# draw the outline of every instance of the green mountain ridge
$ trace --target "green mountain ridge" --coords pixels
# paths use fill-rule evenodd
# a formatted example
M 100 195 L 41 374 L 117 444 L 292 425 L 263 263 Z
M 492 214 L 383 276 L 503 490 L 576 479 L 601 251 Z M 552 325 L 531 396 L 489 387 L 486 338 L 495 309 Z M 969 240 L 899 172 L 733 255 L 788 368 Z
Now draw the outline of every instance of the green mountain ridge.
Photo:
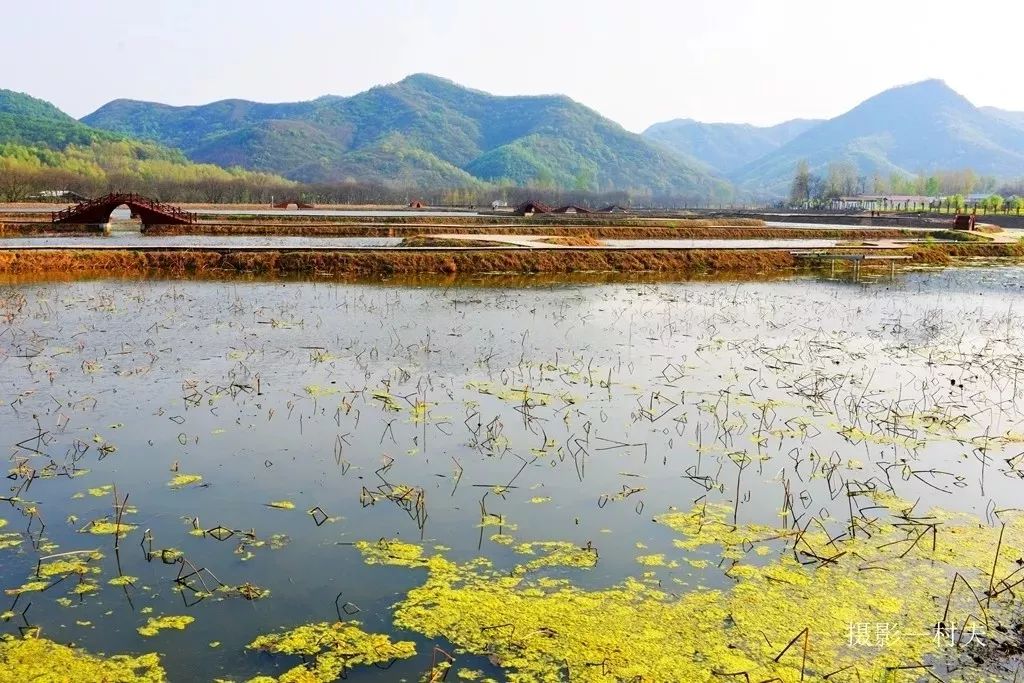
M 838 117 L 822 122 L 762 157 L 732 172 L 729 177 L 741 187 L 777 196 L 785 196 L 797 164 L 805 159 L 813 173 L 824 174 L 831 162 L 851 163 L 860 175 L 866 177 L 896 173 L 912 176 L 937 170 L 972 169 L 981 174 L 1013 179 L 1024 174 L 1024 123 L 1014 125 L 1012 111 L 998 116 L 977 107 L 939 80 L 929 80 L 884 91 Z
M 81 120 L 91 126 L 180 148 L 194 161 L 222 164 L 230 163 L 310 182 L 354 179 L 417 186 L 468 186 L 488 182 L 594 190 L 625 190 L 699 198 L 724 197 L 731 191 L 727 182 L 674 154 L 656 146 L 565 96 L 496 96 L 427 74 L 419 74 L 348 97 L 326 96 L 307 102 L 272 104 L 227 100 L 199 106 L 180 107 L 117 99 Z
M 292 184 L 280 177 L 189 161 L 180 150 L 153 142 L 142 141 L 117 133 L 95 129 L 72 118 L 48 102 L 8 90 L 0 91 L 0 201 L 20 201 L 39 191 L 58 189 L 71 189 L 90 196 L 113 190 L 141 191 L 160 197 L 164 192 L 199 200 L 215 201 L 230 189 L 239 200 L 252 196 L 248 188 L 288 188 Z
M 60 150 L 70 144 L 86 145 L 98 141 L 119 140 L 121 136 L 92 128 L 74 119 L 50 103 L 23 93 L 0 89 L 0 143 L 10 143 L 29 146 L 45 146 Z
M 747 124 L 721 123 L 706 123 L 690 119 L 677 119 L 654 124 L 641 133 L 645 138 L 716 173 L 726 175 L 768 154 L 821 122 L 813 119 L 794 119 L 771 127 L 760 127 Z

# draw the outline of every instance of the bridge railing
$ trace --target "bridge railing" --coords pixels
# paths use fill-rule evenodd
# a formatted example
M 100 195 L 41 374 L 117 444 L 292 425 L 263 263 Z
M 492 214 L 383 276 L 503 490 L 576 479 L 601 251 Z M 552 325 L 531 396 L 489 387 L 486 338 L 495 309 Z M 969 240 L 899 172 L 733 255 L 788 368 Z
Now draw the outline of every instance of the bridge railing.
M 140 207 L 165 216 L 189 223 L 195 223 L 198 217 L 195 213 L 182 210 L 175 206 L 161 203 L 134 193 L 111 193 L 105 196 L 83 202 L 56 212 L 51 213 L 52 222 L 64 221 L 96 208 L 110 206 L 115 208 L 123 204 L 133 207 Z

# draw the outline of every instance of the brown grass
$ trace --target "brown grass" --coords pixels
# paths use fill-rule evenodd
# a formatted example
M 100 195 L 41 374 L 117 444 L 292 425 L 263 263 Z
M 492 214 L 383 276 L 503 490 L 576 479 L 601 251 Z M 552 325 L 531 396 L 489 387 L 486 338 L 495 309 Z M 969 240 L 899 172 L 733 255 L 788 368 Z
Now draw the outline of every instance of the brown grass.
M 508 246 L 507 244 L 498 242 L 490 242 L 482 240 L 466 240 L 442 238 L 426 235 L 417 235 L 404 238 L 400 246 L 405 247 L 426 247 L 441 248 L 468 247 L 470 248 L 488 246 Z
M 667 272 L 696 273 L 716 271 L 759 272 L 792 267 L 796 262 L 787 251 L 702 250 L 698 251 L 664 250 L 536 250 L 316 251 L 287 252 L 275 251 L 238 251 L 222 252 L 211 250 L 171 251 L 76 250 L 0 250 L 0 273 L 40 273 L 44 272 L 105 271 L 119 274 L 211 272 L 241 272 L 271 274 L 339 274 L 490 273 L 569 273 L 581 271 L 621 272 Z
M 913 256 L 916 263 L 940 265 L 953 263 L 956 259 L 973 258 L 1024 258 L 1024 243 L 1007 244 L 1003 243 L 988 243 L 966 242 L 955 244 L 922 244 L 909 246 L 904 250 L 904 254 Z
M 582 235 L 560 236 L 544 238 L 540 241 L 546 243 L 565 246 L 590 247 L 597 247 L 602 246 L 602 242 L 588 234 L 580 234 Z
M 368 275 L 498 273 L 653 272 L 687 274 L 712 273 L 762 273 L 796 268 L 796 259 L 785 250 L 606 250 L 594 249 L 421 250 L 298 251 L 136 250 L 104 250 L 74 249 L 34 250 L 0 250 L 0 273 L 21 274 L 104 272 L 119 275 L 162 273 L 173 275 L 192 273 L 204 274 L 251 273 L 266 275 L 309 274 L 340 275 Z M 916 245 L 901 252 L 914 257 L 914 263 L 943 264 L 974 257 L 995 258 L 1024 258 L 1024 244 L 955 244 Z
M 100 227 L 89 225 L 55 225 L 48 221 L 35 223 L 27 222 L 0 223 L 0 237 L 36 236 L 47 235 L 77 235 L 100 234 L 104 230 Z

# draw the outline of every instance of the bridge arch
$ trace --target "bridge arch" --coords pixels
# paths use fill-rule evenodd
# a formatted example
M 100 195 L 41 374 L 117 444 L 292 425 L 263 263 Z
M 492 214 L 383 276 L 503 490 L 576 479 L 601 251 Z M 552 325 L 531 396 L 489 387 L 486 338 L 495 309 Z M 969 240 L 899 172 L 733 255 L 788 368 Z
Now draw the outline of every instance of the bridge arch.
M 175 206 L 164 204 L 134 193 L 112 193 L 102 197 L 77 204 L 61 211 L 52 213 L 51 218 L 53 224 L 108 224 L 112 213 L 119 206 L 126 205 L 134 217 L 138 217 L 141 221 L 143 228 L 153 225 L 182 224 L 193 224 L 198 220 L 195 213 L 185 211 Z

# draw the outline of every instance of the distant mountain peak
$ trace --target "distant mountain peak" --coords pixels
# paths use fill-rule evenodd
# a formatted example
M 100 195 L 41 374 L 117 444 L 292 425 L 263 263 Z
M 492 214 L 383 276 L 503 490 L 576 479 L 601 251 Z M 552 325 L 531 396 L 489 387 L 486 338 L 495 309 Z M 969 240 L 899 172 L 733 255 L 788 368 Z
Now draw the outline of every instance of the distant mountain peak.
M 859 107 L 867 106 L 877 102 L 889 103 L 894 102 L 906 103 L 917 108 L 922 108 L 953 105 L 958 107 L 974 109 L 974 105 L 965 97 L 949 86 L 943 79 L 927 79 L 890 88 L 864 101 Z
M 509 183 L 598 191 L 629 190 L 691 198 L 727 197 L 729 185 L 686 158 L 669 153 L 565 96 L 495 96 L 432 74 L 415 72 L 396 83 L 381 85 L 349 97 L 320 98 L 315 101 L 277 104 L 218 102 L 187 108 L 165 108 L 155 105 L 102 107 L 82 120 L 90 125 L 179 147 L 193 160 L 279 173 L 295 180 L 316 182 L 355 178 L 410 187 L 434 188 L 464 186 L 484 182 Z

